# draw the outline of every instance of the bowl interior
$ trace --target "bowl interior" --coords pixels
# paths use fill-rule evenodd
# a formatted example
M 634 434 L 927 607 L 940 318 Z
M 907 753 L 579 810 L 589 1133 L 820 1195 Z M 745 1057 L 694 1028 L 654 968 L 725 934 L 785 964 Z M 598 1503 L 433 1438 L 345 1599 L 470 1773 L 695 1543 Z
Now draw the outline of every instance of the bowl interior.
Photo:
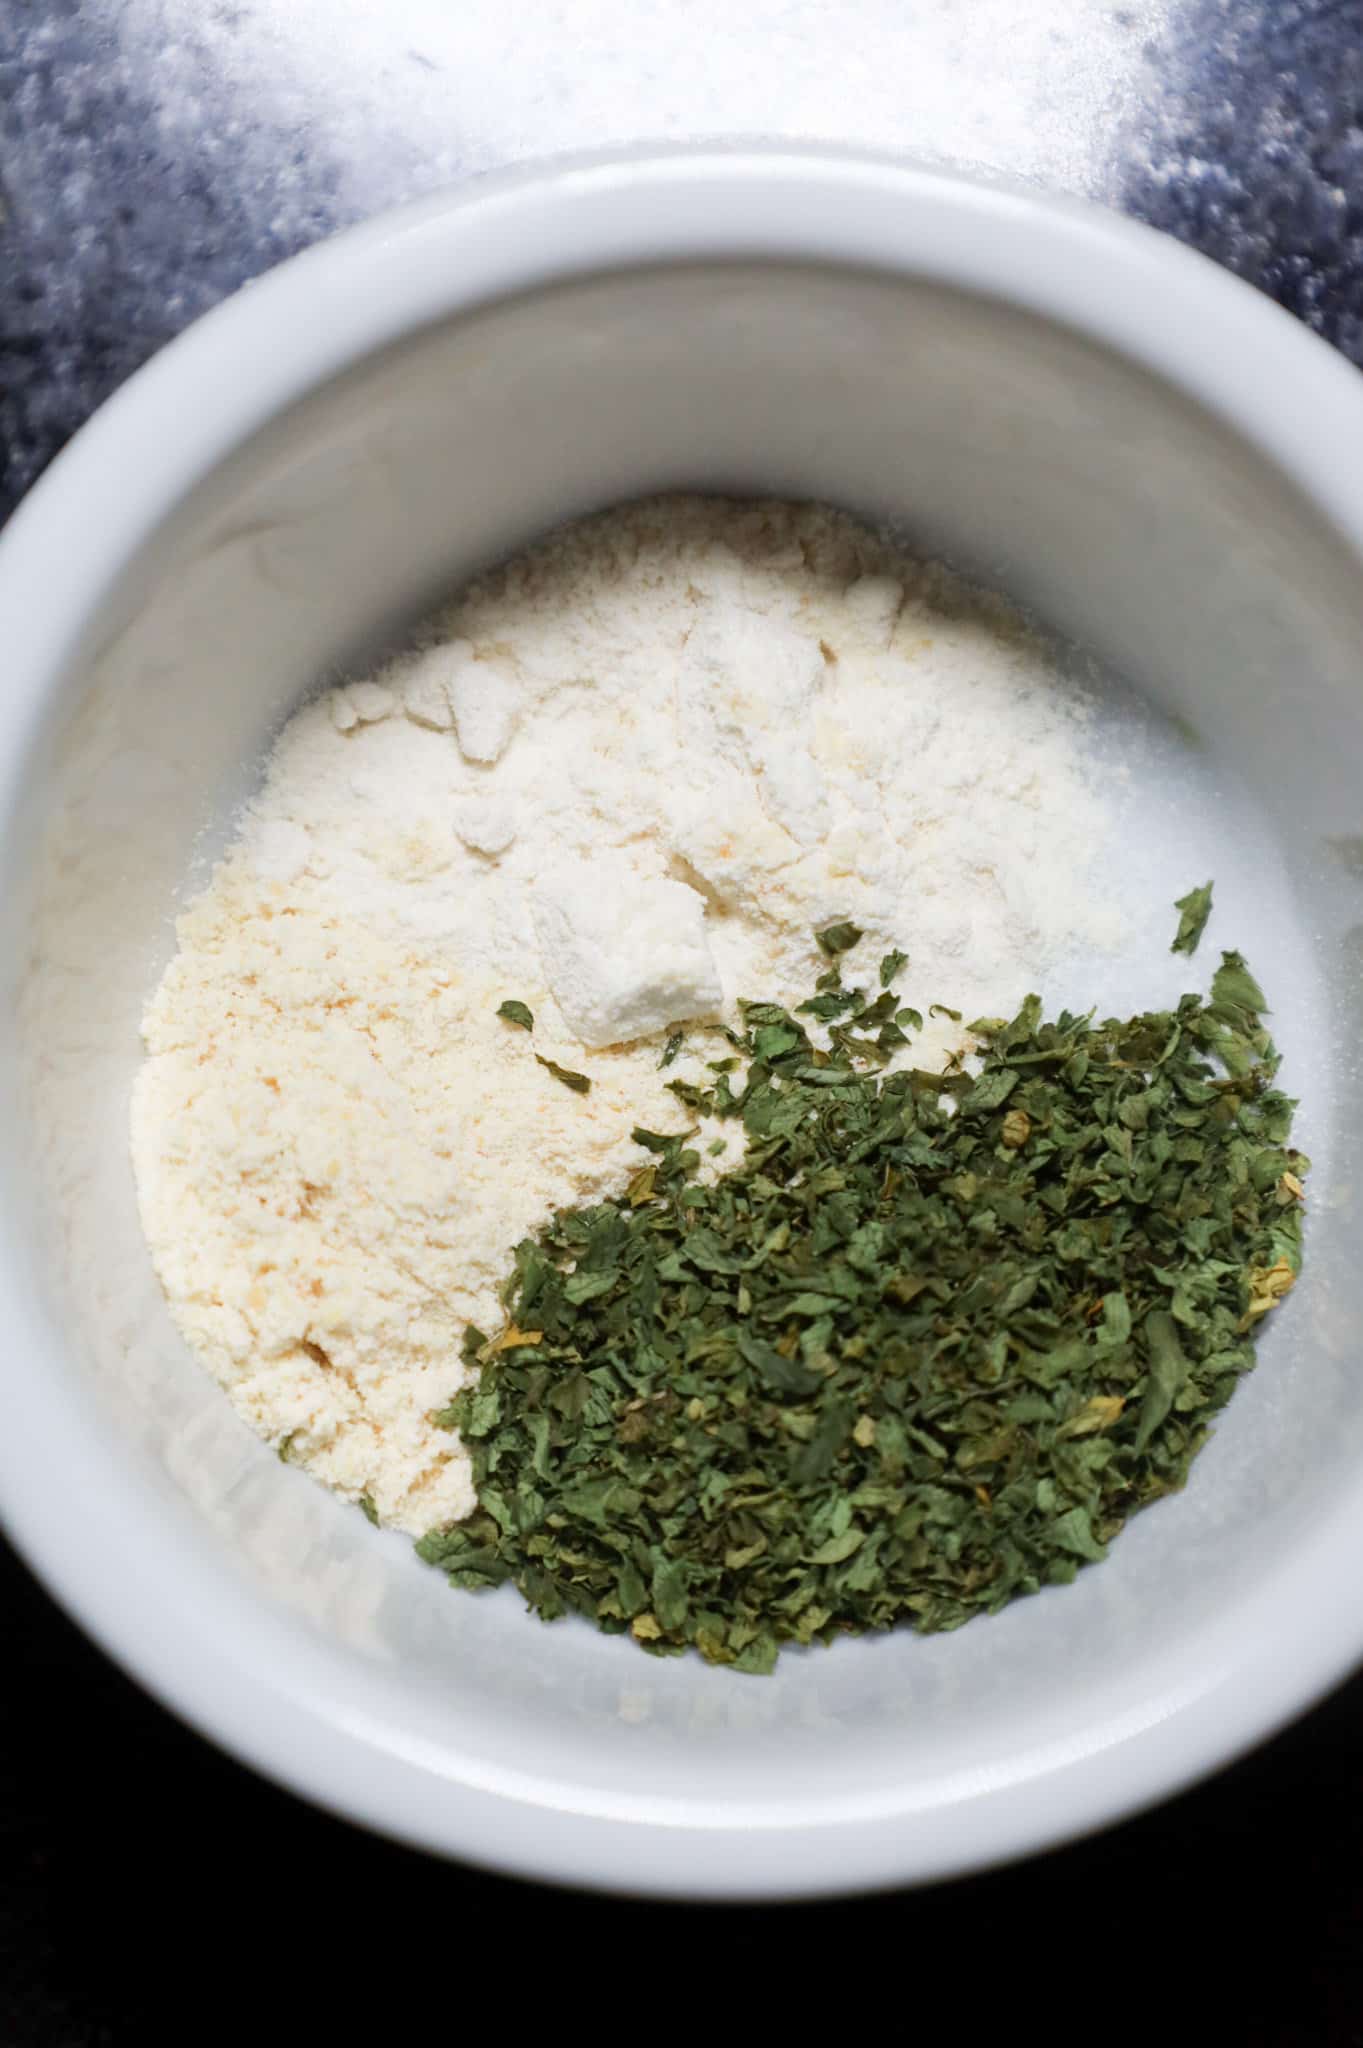
M 42 1370 L 89 1414 L 176 1574 L 166 1629 L 232 1628 L 241 1660 L 288 1641 L 307 1648 L 277 1679 L 380 1752 L 402 1754 L 435 1817 L 452 1782 L 490 1785 L 535 1812 L 547 1840 L 557 1809 L 725 1829 L 887 1813 L 927 1834 L 945 1805 L 1121 1744 L 1224 1675 L 1292 1558 L 1363 1485 L 1363 1384 L 1355 1370 L 1358 1084 L 1349 1054 L 1359 998 L 1363 616 L 1356 559 L 1289 481 L 1215 418 L 1129 360 L 1038 316 L 933 281 L 782 263 L 687 264 L 571 282 L 432 325 L 352 367 L 260 430 L 169 516 L 101 602 L 24 761 L 25 801 L 10 821 L 4 971 L 16 1023 L 7 1045 L 3 1229 L 42 1342 Z M 162 1305 L 138 1227 L 125 1132 L 141 1007 L 173 944 L 172 917 L 227 829 L 272 731 L 307 687 L 363 661 L 472 570 L 575 512 L 664 487 L 822 498 L 899 528 L 1015 595 L 1197 730 L 1209 755 L 1252 790 L 1258 838 L 1231 848 L 1243 903 L 1255 902 L 1257 858 L 1277 910 L 1266 933 L 1225 931 L 1282 999 L 1283 1034 L 1321 1168 L 1312 1185 L 1309 1278 L 1181 1496 L 1138 1518 L 1101 1569 L 948 1638 L 892 1638 L 784 1659 L 771 1680 L 736 1679 L 687 1660 L 658 1663 L 576 1625 L 541 1628 L 511 1596 L 465 1598 L 254 1440 L 185 1352 Z M 102 1500 L 87 1498 L 91 1575 L 99 1574 Z

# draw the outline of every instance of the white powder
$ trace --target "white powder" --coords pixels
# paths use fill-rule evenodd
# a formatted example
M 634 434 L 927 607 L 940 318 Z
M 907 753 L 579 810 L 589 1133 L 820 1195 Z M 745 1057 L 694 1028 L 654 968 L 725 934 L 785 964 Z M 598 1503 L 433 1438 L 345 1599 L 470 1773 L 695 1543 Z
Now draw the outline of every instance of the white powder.
M 542 878 L 534 899 L 534 918 L 544 978 L 570 1031 L 582 1044 L 599 1049 L 656 1034 L 678 1019 L 714 1019 L 723 1006 L 723 992 L 708 940 L 704 897 L 682 881 L 639 875 L 626 852 L 610 850 L 588 860 L 569 860 Z
M 239 121 L 271 119 L 332 170 L 343 211 L 357 213 L 503 165 L 568 149 L 755 136 L 840 144 L 976 163 L 1081 192 L 1106 193 L 1120 136 L 1157 83 L 1156 56 L 1172 0 L 860 0 L 855 8 L 831 9 L 812 0 L 752 0 L 741 9 L 717 0 L 531 0 L 500 8 L 427 0 L 259 0 L 228 8 L 219 0 L 123 0 L 110 24 L 129 48 L 154 52 L 137 76 L 157 79 L 165 124 L 180 116 L 179 94 L 199 113 L 203 70 L 241 87 Z
M 723 1041 L 701 1026 L 678 1063 L 660 1073 L 657 1038 L 601 1045 L 611 1031 L 660 1030 L 683 1015 L 735 1015 L 739 996 L 799 1000 L 820 966 L 811 928 L 847 916 L 866 929 L 853 969 L 897 943 L 909 953 L 904 1000 L 995 1013 L 1047 978 L 1073 949 L 1116 946 L 1122 927 L 1088 880 L 1106 823 L 1085 762 L 1085 704 L 1006 608 L 904 558 L 841 515 L 816 508 L 668 500 L 633 506 L 569 530 L 472 587 L 415 654 L 304 707 L 284 729 L 235 845 L 178 927 L 179 949 L 149 1007 L 131 1128 L 144 1224 L 178 1326 L 254 1427 L 347 1496 L 370 1495 L 382 1519 L 419 1531 L 470 1509 L 468 1460 L 432 1418 L 462 1382 L 457 1349 L 466 1322 L 494 1328 L 511 1248 L 556 1208 L 618 1188 L 638 1162 L 631 1127 L 683 1128 L 670 1078 L 700 1078 Z M 962 1040 L 941 1018 L 911 1048 L 916 1063 L 939 1061 Z M 589 1074 L 589 1094 L 570 1093 L 534 1054 Z M 535 1011 L 533 1036 L 495 1016 L 507 996 Z

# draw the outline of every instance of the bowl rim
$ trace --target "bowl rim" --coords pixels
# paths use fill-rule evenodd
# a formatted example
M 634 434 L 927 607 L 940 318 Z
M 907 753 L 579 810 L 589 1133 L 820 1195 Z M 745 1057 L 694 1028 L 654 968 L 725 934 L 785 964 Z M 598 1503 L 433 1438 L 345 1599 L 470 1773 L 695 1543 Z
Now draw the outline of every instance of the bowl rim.
M 525 167 L 417 201 L 326 240 L 249 285 L 183 332 L 114 394 L 50 466 L 0 534 L 0 612 L 11 636 L 0 714 L 0 819 L 8 817 L 51 691 L 127 565 L 188 492 L 280 412 L 342 370 L 428 324 L 586 275 L 707 261 L 783 261 L 927 280 L 1020 306 L 1138 364 L 1230 429 L 1289 480 L 1363 559 L 1363 489 L 1351 451 L 1363 443 L 1363 384 L 1345 360 L 1256 291 L 1168 237 L 1090 204 L 936 167 L 822 148 L 741 145 L 613 153 Z M 241 1586 L 215 1585 L 211 1627 L 191 1595 L 206 1560 L 157 1545 L 156 1517 L 98 1423 L 41 1371 L 22 1376 L 0 1436 L 0 1519 L 37 1576 L 98 1644 L 165 1705 L 242 1761 L 316 1803 L 411 1844 L 519 1875 L 662 1896 L 728 1898 L 817 1896 L 943 1878 L 1018 1857 L 1146 1807 L 1230 1760 L 1305 1709 L 1363 1657 L 1363 1600 L 1346 1565 L 1363 1541 L 1363 1493 L 1339 1501 L 1254 1596 L 1239 1622 L 1162 1700 L 1015 1763 L 986 1782 L 944 1784 L 928 1805 L 887 1788 L 880 1810 L 794 1810 L 777 1825 L 716 1808 L 605 1807 L 546 1767 L 515 1782 L 466 1758 L 395 1740 L 363 1711 L 322 1711 L 323 1653 Z M 41 1357 L 45 1340 L 6 1245 L 0 1245 L 0 1308 L 12 1361 Z M 89 1530 L 65 1503 L 99 1500 L 101 1571 L 89 1572 Z

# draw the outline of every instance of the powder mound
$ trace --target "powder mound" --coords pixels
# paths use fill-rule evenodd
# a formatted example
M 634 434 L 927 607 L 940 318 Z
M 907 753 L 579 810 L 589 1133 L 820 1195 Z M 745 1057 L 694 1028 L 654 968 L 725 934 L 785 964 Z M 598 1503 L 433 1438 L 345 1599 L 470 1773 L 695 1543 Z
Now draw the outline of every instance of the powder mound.
M 462 1383 L 466 1324 L 494 1325 L 514 1246 L 561 1209 L 621 1190 L 641 1162 L 631 1129 L 678 1132 L 695 1120 L 669 1085 L 705 1086 L 743 996 L 795 1003 L 821 964 L 811 931 L 840 919 L 863 928 L 865 958 L 907 950 L 906 998 L 929 1019 L 897 1059 L 930 1067 L 964 1046 L 960 1027 L 928 1006 L 942 997 L 969 1015 L 1006 1013 L 1079 950 L 1120 945 L 1123 923 L 1090 877 L 1108 822 L 1086 753 L 1087 702 L 1007 609 L 824 508 L 677 499 L 636 504 L 566 529 L 477 582 L 394 664 L 306 703 L 282 730 L 231 851 L 177 925 L 178 950 L 149 1007 L 131 1122 L 145 1232 L 176 1323 L 254 1429 L 344 1495 L 370 1498 L 381 1520 L 421 1531 L 471 1511 L 471 1468 L 459 1439 L 433 1421 Z M 658 1034 L 681 1022 L 686 1045 L 663 1067 Z M 534 1012 L 532 1033 L 496 1016 L 507 998 Z M 565 1088 L 546 1061 L 589 1078 L 586 1092 Z

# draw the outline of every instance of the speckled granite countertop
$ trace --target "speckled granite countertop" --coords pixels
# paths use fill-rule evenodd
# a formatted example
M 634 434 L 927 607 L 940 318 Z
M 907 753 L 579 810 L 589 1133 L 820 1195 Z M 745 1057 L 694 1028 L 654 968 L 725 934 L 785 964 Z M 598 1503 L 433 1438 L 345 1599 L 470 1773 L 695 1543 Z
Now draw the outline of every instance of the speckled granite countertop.
M 837 140 L 981 166 L 1092 197 L 1155 223 L 1250 279 L 1363 365 L 1363 0 L 605 0 L 0 0 L 0 519 L 92 409 L 150 353 L 223 295 L 317 237 L 402 198 L 537 155 L 612 143 L 747 136 Z M 459 2018 L 459 1942 L 497 1913 L 575 1972 L 608 1961 L 613 1990 L 681 1991 L 676 1957 L 710 1944 L 711 1962 L 768 1986 L 831 1950 L 872 1964 L 880 1998 L 887 1954 L 955 1991 L 983 2029 L 992 1998 L 1028 1982 L 1067 2029 L 1110 2030 L 1115 1987 L 1133 2020 L 1162 1947 L 1221 1955 L 1210 2039 L 1363 2043 L 1363 1885 L 1353 1847 L 1363 1806 L 1363 1680 L 1219 1782 L 1098 1842 L 928 1898 L 741 1915 L 563 1902 L 472 1873 L 437 1869 L 298 1807 L 186 1736 L 83 1643 L 0 1547 L 7 1683 L 0 1691 L 0 2042 L 12 2048 L 66 2048 L 209 2038 L 205 1986 L 222 2025 L 256 2004 L 287 2025 L 292 1975 L 317 2026 L 352 2040 L 397 2017 L 374 1957 L 385 1945 L 444 1959 L 443 2010 Z M 1197 1991 L 1185 1984 L 1159 2024 L 1198 2028 Z M 362 1910 L 368 1971 L 335 1953 Z M 962 1929 L 990 1930 L 988 1982 Z

